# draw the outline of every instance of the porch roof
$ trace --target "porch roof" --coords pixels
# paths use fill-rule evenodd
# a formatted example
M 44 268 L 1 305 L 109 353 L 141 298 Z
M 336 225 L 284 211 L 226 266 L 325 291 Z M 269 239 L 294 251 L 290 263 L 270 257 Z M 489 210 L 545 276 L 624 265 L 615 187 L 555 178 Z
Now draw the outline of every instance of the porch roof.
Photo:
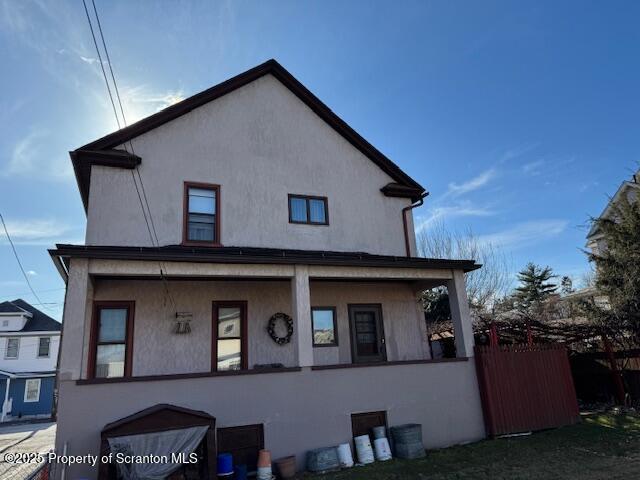
M 178 245 L 155 247 L 109 246 L 93 246 L 62 244 L 57 244 L 57 248 L 48 250 L 54 260 L 62 261 L 67 269 L 70 258 L 180 262 L 237 264 L 265 264 L 342 266 L 357 267 L 371 267 L 437 269 L 453 269 L 468 272 L 482 267 L 473 260 L 463 260 L 377 255 L 361 252 L 344 252 L 263 248 L 251 247 L 197 247 Z

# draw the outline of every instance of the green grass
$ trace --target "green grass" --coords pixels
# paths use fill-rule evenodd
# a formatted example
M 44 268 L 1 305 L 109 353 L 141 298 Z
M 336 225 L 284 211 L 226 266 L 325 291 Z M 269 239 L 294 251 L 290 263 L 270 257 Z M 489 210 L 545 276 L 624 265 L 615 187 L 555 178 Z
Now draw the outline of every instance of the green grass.
M 334 480 L 427 479 L 431 480 L 536 479 L 617 479 L 632 480 L 640 477 L 640 415 L 619 415 L 597 414 L 583 417 L 583 422 L 577 425 L 541 432 L 526 436 L 487 440 L 467 445 L 429 451 L 426 458 L 417 460 L 394 460 L 323 475 L 302 475 L 303 479 Z

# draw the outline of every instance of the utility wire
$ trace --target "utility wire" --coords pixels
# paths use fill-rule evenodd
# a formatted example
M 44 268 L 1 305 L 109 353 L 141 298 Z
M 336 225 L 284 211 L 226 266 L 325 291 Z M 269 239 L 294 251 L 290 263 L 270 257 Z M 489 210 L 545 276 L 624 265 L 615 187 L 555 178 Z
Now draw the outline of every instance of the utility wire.
M 32 286 L 27 274 L 26 273 L 21 262 L 16 249 L 10 235 L 5 223 L 4 218 L 0 212 L 0 220 L 2 224 L 5 234 L 9 242 L 14 255 L 17 262 L 24 278 L 32 294 L 38 301 L 40 305 L 44 306 L 44 302 L 39 298 Z
M 117 124 L 119 130 L 121 127 L 114 100 L 112 94 L 110 86 L 107 80 L 106 74 L 103 63 L 101 54 L 98 46 L 93 27 L 89 14 L 85 0 L 83 0 L 83 4 L 84 8 L 91 32 L 92 38 L 95 46 L 99 61 L 102 72 L 105 79 L 107 89 L 112 106 L 116 119 Z
M 159 247 L 159 240 L 153 218 L 140 172 L 136 167 L 136 169 L 140 183 L 140 188 L 139 190 L 133 169 L 131 172 L 132 178 L 142 210 L 143 215 L 152 245 Z M 115 76 L 102 29 L 97 9 L 95 4 L 95 0 L 91 0 L 97 23 L 98 29 L 108 65 L 123 123 L 126 127 L 126 118 Z M 88 11 L 85 0 L 83 0 L 85 11 L 98 57 L 101 63 L 101 67 L 102 71 L 119 129 L 122 128 L 119 120 L 111 90 L 100 52 L 91 20 Z M 169 290 L 168 282 L 164 274 L 165 267 L 163 263 L 159 261 L 160 271 L 160 275 L 162 280 L 166 295 L 172 303 L 174 308 L 177 308 L 174 300 Z M 136 155 L 131 140 L 128 141 L 132 155 Z M 127 146 L 125 142 L 124 147 L 128 154 Z

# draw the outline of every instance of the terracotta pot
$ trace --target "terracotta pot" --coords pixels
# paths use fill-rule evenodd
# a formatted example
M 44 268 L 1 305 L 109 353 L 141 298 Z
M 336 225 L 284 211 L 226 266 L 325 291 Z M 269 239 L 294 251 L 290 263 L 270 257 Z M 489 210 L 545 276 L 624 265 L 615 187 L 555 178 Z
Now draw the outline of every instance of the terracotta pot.
M 271 455 L 269 450 L 264 450 L 264 449 L 259 451 L 259 453 L 257 465 L 259 467 L 270 467 L 271 465 Z
M 284 479 L 293 478 L 296 473 L 296 456 L 289 456 L 280 459 L 275 462 L 277 466 L 280 477 Z

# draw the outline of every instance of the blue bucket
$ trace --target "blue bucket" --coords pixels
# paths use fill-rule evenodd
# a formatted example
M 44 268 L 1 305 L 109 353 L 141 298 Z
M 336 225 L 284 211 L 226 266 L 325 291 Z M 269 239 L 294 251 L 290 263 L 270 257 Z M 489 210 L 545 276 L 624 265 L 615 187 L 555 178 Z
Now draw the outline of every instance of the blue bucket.
M 235 468 L 235 480 L 247 480 L 247 465 L 236 465 Z
M 217 475 L 229 475 L 233 474 L 233 459 L 231 453 L 222 453 L 217 456 Z

